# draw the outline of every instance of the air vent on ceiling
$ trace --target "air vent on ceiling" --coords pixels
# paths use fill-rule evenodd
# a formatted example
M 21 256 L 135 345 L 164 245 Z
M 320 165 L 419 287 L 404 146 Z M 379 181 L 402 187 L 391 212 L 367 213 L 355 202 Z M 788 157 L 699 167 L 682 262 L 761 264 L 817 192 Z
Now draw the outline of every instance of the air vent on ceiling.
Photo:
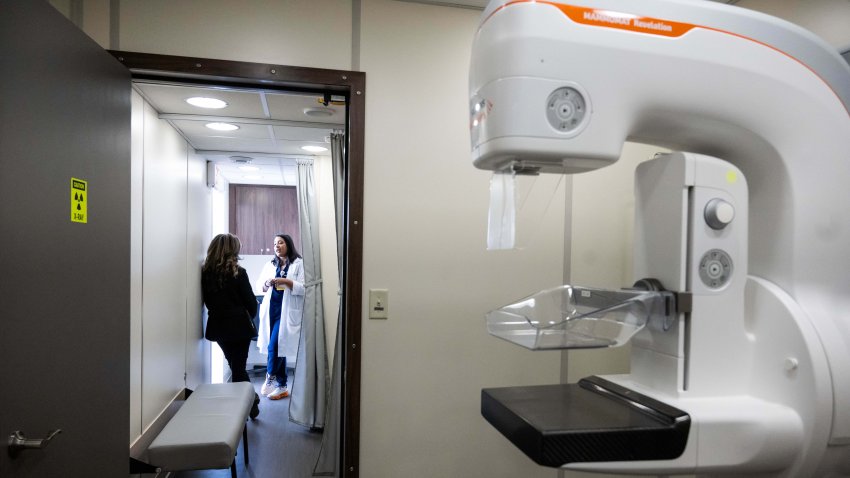
M 330 108 L 324 107 L 310 107 L 304 109 L 303 112 L 305 115 L 316 118 L 320 117 L 324 118 L 332 116 L 334 114 L 334 110 Z

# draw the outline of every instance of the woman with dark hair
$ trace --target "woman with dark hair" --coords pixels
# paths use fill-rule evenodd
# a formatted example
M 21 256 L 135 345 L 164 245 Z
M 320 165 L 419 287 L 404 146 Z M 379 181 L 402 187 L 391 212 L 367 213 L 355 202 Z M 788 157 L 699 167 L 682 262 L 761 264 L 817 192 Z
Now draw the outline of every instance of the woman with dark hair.
M 277 234 L 274 239 L 274 248 L 275 256 L 264 268 L 259 277 L 264 295 L 260 310 L 259 321 L 260 327 L 257 343 L 260 352 L 268 355 L 266 379 L 260 393 L 272 400 L 278 400 L 289 396 L 286 371 L 287 365 L 291 368 L 295 365 L 302 318 L 305 289 L 303 262 L 290 236 L 285 234 Z
M 246 364 L 251 340 L 255 333 L 252 319 L 257 311 L 257 301 L 250 283 L 246 270 L 238 265 L 241 243 L 234 234 L 219 234 L 211 240 L 202 269 L 201 280 L 203 302 L 208 310 L 208 318 L 204 337 L 219 344 L 231 370 L 233 382 L 250 381 L 246 369 Z M 253 419 L 259 415 L 259 396 L 255 394 L 255 401 L 249 415 Z

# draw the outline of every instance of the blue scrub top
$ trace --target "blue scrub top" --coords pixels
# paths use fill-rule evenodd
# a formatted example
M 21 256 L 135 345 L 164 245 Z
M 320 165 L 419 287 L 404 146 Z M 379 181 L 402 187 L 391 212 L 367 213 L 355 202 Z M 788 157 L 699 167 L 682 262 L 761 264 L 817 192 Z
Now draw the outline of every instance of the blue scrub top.
M 270 327 L 273 327 L 276 322 L 280 320 L 282 311 L 282 302 L 284 294 L 284 290 L 279 290 L 273 287 L 271 295 L 271 301 L 269 305 L 269 317 Z M 276 269 L 276 277 L 281 278 L 286 278 L 288 271 L 289 264 L 288 261 L 286 265 L 282 270 L 279 263 Z

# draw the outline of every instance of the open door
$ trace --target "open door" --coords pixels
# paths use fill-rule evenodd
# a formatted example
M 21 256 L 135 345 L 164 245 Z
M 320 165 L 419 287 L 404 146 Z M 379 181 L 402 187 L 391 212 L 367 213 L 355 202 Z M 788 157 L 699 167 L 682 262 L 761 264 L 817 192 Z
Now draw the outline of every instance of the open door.
M 128 472 L 129 408 L 130 280 L 130 79 L 129 71 L 46 2 L 0 0 L 0 153 L 0 254 L 3 271 L 0 278 L 0 438 L 5 446 L 17 431 L 21 443 L 0 454 L 0 476 L 19 477 L 78 476 L 122 476 Z M 50 431 L 62 430 L 47 442 Z

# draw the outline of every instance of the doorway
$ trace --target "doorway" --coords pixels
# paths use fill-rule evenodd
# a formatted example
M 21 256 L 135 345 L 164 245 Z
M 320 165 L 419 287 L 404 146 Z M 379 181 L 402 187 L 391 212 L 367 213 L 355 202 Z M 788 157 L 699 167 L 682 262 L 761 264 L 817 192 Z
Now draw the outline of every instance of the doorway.
M 365 73 L 249 63 L 115 51 L 111 53 L 129 69 L 134 81 L 166 82 L 213 88 L 258 89 L 322 95 L 330 100 L 339 95 L 346 102 L 343 128 L 345 133 L 342 205 L 342 214 L 340 234 L 342 240 L 340 282 L 341 290 L 339 332 L 335 353 L 339 358 L 339 389 L 329 401 L 338 404 L 337 409 L 329 411 L 328 421 L 337 420 L 339 437 L 338 476 L 358 477 L 359 439 L 359 416 L 361 297 L 363 178 L 363 155 L 365 115 Z

